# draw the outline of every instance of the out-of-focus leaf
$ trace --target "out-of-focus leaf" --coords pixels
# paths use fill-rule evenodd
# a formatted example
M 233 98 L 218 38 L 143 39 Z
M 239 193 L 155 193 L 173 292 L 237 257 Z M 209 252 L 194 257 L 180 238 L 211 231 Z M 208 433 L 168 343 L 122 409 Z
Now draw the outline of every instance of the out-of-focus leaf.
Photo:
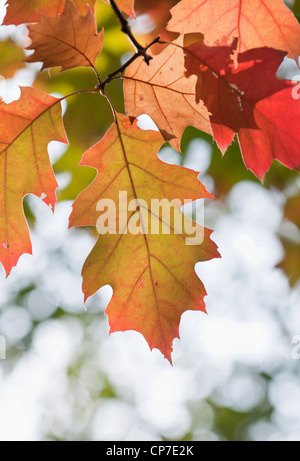
M 284 259 L 276 266 L 282 269 L 288 278 L 289 282 L 292 287 L 298 283 L 300 279 L 300 245 L 291 240 L 287 238 L 281 237 L 281 240 L 285 253 Z
M 4 41 L 0 42 L 0 75 L 6 78 L 12 78 L 16 71 L 24 67 L 25 65 L 24 61 L 25 55 L 23 49 L 18 46 L 10 37 Z
M 298 194 L 289 198 L 285 206 L 284 213 L 284 218 L 294 224 L 298 229 L 298 238 L 294 239 L 291 238 L 287 235 L 280 236 L 283 247 L 284 247 L 285 255 L 282 261 L 278 265 L 279 268 L 283 269 L 287 276 L 290 284 L 293 286 L 300 280 L 300 212 L 300 192 Z
M 115 2 L 118 7 L 121 11 L 134 18 L 135 18 L 134 4 L 135 0 L 115 0 Z M 110 3 L 109 0 L 103 0 L 104 2 L 109 4 Z

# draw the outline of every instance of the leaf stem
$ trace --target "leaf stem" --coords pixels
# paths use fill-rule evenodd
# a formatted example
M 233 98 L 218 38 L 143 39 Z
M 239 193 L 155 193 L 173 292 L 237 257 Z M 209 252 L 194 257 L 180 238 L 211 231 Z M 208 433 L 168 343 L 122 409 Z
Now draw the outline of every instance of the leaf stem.
M 139 204 L 139 201 L 133 177 L 131 172 L 130 165 L 127 155 L 118 119 L 117 114 L 112 101 L 105 91 L 104 89 L 101 93 L 107 100 L 111 108 L 113 115 L 114 121 L 116 125 L 118 136 L 123 154 L 125 163 L 129 178 L 133 194 L 135 198 L 136 204 Z M 151 255 L 147 234 L 143 220 L 143 217 L 141 213 L 141 207 L 138 205 L 137 209 L 143 232 L 142 232 L 147 250 L 148 260 L 148 265 L 142 273 L 139 278 L 139 279 L 143 276 L 144 272 L 149 269 L 152 287 L 155 300 L 156 309 L 159 311 L 158 306 L 157 294 L 156 293 L 151 262 Z
M 59 101 L 62 101 L 70 97 L 77 95 L 88 93 L 98 93 L 99 91 L 99 90 L 96 86 L 95 88 L 82 90 L 79 90 L 64 96 L 60 98 L 59 97 Z
M 104 87 L 103 89 L 100 90 L 101 95 L 106 98 L 107 101 L 110 107 L 113 117 L 115 123 L 118 124 L 117 116 L 116 114 L 116 110 L 111 99 L 107 94 L 105 91 Z
M 96 77 L 98 81 L 98 85 L 101 85 L 102 83 L 102 81 L 101 80 L 98 72 L 94 65 L 91 64 L 91 66 L 93 70 L 95 73 Z

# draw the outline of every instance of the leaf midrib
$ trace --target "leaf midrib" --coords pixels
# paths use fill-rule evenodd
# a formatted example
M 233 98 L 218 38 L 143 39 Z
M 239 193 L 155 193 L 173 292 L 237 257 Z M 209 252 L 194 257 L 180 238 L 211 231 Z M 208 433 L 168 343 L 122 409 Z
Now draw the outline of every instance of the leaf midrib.
M 143 235 L 147 251 L 148 261 L 148 265 L 143 273 L 148 269 L 149 269 L 150 276 L 152 288 L 153 293 L 155 301 L 155 305 L 159 319 L 161 315 L 159 308 L 158 301 L 154 281 L 151 264 L 151 254 L 147 237 L 145 232 L 143 220 L 139 210 L 140 220 L 143 230 Z M 115 121 L 119 138 L 124 159 L 126 167 L 129 177 L 133 193 L 136 201 L 138 200 L 138 198 L 130 168 L 130 163 L 128 160 L 120 128 L 119 123 L 117 116 L 116 115 Z M 167 342 L 160 321 L 160 329 L 163 340 L 167 347 Z

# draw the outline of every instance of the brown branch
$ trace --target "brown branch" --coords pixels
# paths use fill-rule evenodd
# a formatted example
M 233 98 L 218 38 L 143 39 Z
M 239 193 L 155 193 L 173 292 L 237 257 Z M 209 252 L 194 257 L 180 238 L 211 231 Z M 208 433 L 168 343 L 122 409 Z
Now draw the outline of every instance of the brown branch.
M 103 82 L 100 83 L 95 87 L 99 89 L 101 93 L 104 93 L 104 90 L 107 84 L 109 84 L 117 75 L 122 73 L 126 70 L 128 66 L 141 56 L 145 56 L 146 51 L 155 43 L 159 43 L 160 39 L 160 37 L 158 37 L 152 41 L 149 45 L 143 48 L 143 52 L 141 52 L 141 50 L 136 51 L 136 53 L 127 61 L 119 68 L 113 72 L 107 75 L 107 76 Z M 152 56 L 148 56 L 151 58 L 152 60 Z
M 149 66 L 149 63 L 152 58 L 152 56 L 151 56 L 146 53 L 147 49 L 147 46 L 146 48 L 141 45 L 136 39 L 133 34 L 127 20 L 123 15 L 116 3 L 115 0 L 110 0 L 111 5 L 114 11 L 120 22 L 122 32 L 125 33 L 135 48 L 136 52 L 136 55 L 138 52 L 138 56 L 143 56 L 143 57 L 145 61 Z

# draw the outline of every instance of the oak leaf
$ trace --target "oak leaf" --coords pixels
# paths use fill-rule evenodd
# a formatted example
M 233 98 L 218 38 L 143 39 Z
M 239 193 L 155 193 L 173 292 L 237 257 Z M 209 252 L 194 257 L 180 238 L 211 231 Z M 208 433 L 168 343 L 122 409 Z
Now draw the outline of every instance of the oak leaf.
M 59 16 L 63 11 L 65 6 L 66 0 L 10 0 L 8 3 L 7 12 L 3 22 L 4 25 L 8 25 L 12 24 L 17 25 L 25 23 L 35 23 L 40 21 L 41 14 L 53 17 Z M 86 15 L 89 10 L 93 11 L 96 0 L 70 0 L 77 8 L 81 15 Z
M 125 74 L 124 90 L 125 106 L 127 114 L 136 117 L 146 113 L 151 117 L 163 135 L 166 141 L 169 141 L 173 148 L 180 152 L 181 137 L 185 129 L 191 125 L 211 135 L 211 128 L 208 111 L 201 101 L 196 102 L 196 93 L 195 89 L 196 81 L 195 77 L 187 78 L 185 72 L 184 50 L 180 47 L 184 39 L 180 38 L 174 42 L 177 46 L 170 45 L 152 60 L 149 67 L 142 58 L 138 59 L 127 68 Z
M 300 26 L 296 18 L 282 0 L 193 0 L 181 0 L 176 6 L 171 9 L 172 18 L 167 26 L 168 30 L 183 34 L 194 33 L 202 33 L 207 43 L 213 44 L 224 37 L 229 39 L 238 38 L 238 53 L 254 48 L 263 47 L 269 47 L 286 51 L 290 57 L 298 61 L 300 53 Z
M 289 81 L 279 80 L 276 76 L 276 72 L 285 55 L 282 51 L 266 48 L 253 49 L 238 55 L 238 67 L 236 68 L 231 58 L 235 45 L 229 46 L 207 46 L 202 40 L 186 47 L 186 61 L 187 75 L 197 75 L 196 91 L 198 100 L 202 100 L 211 114 L 210 118 L 214 137 L 223 154 L 237 133 L 242 155 L 246 166 L 258 177 L 263 178 L 275 158 L 289 168 L 296 169 L 300 166 L 300 132 L 299 128 L 300 112 L 299 100 L 293 97 L 293 92 L 296 84 Z
M 0 130 L 0 261 L 4 267 L 7 275 L 16 264 L 20 256 L 25 253 L 31 254 L 32 250 L 29 232 L 23 210 L 22 205 L 23 198 L 28 194 L 32 193 L 39 197 L 44 196 L 43 201 L 53 208 L 55 204 L 57 183 L 52 168 L 47 151 L 47 146 L 50 141 L 54 140 L 67 143 L 61 115 L 61 109 L 60 100 L 35 89 L 24 87 L 21 91 L 21 99 L 10 104 L 0 103 L 0 115 L 1 119 Z
M 74 204 L 69 226 L 95 226 L 99 217 L 96 206 L 100 199 L 112 199 L 116 205 L 116 216 L 119 216 L 121 205 L 119 198 L 120 191 L 127 193 L 126 202 L 133 200 L 135 204 L 130 213 L 121 219 L 111 216 L 112 224 L 119 224 L 119 232 L 101 235 L 83 267 L 83 289 L 86 300 L 101 287 L 108 284 L 112 286 L 114 293 L 107 310 L 111 332 L 130 330 L 135 330 L 143 334 L 151 349 L 158 348 L 170 362 L 173 338 L 179 337 L 179 325 L 181 316 L 185 310 L 205 310 L 204 297 L 206 293 L 203 285 L 196 275 L 194 267 L 197 262 L 219 257 L 216 246 L 210 239 L 211 231 L 198 225 L 197 229 L 204 233 L 204 242 L 200 245 L 185 245 L 186 233 L 174 234 L 175 218 L 183 217 L 178 202 L 174 207 L 174 215 L 168 224 L 165 214 L 154 214 L 151 199 L 179 199 L 179 203 L 187 199 L 212 198 L 197 178 L 197 173 L 180 167 L 167 165 L 160 161 L 156 154 L 164 140 L 158 132 L 142 130 L 126 116 L 117 113 L 115 122 L 102 140 L 86 152 L 80 164 L 98 169 L 98 174 L 93 183 L 79 195 Z M 139 222 L 140 231 L 134 235 L 126 230 L 132 222 Z M 160 232 L 155 234 L 150 232 L 150 217 L 160 226 Z
M 102 49 L 104 36 L 103 30 L 97 35 L 95 20 L 94 15 L 90 12 L 83 18 L 73 4 L 68 0 L 67 1 L 63 12 L 57 19 L 42 15 L 39 23 L 28 26 L 29 33 L 32 43 L 27 49 L 36 51 L 25 60 L 28 62 L 43 62 L 42 69 L 52 67 L 61 66 L 61 71 L 81 66 L 88 67 L 94 67 L 96 58 Z

